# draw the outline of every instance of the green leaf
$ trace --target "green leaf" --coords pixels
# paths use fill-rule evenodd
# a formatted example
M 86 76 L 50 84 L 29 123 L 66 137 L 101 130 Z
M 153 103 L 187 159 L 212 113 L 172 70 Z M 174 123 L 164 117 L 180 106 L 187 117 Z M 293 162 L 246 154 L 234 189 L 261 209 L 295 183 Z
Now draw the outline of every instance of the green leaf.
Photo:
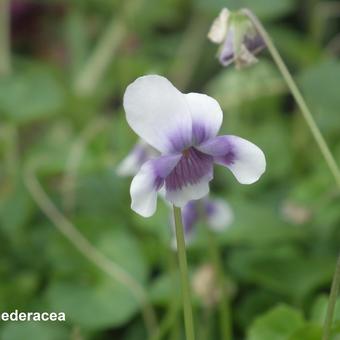
M 304 254 L 291 247 L 280 247 L 276 246 L 275 248 L 271 247 L 259 249 L 247 250 L 240 250 L 234 253 L 229 262 L 233 269 L 241 278 L 247 282 L 252 282 L 279 294 L 282 294 L 296 302 L 300 303 L 314 290 L 329 282 L 332 276 L 334 269 L 334 265 L 332 259 L 326 256 L 323 257 Z
M 258 64 L 250 68 L 247 68 L 240 71 L 232 67 L 226 69 L 220 72 L 207 86 L 208 93 L 217 100 L 223 109 L 230 109 L 247 103 L 251 103 L 258 99 L 277 95 L 286 92 L 286 87 L 281 77 L 273 64 L 261 60 Z
M 1 197 L 0 202 L 0 227 L 10 238 L 15 239 L 19 232 L 21 232 L 25 224 L 31 216 L 34 209 L 34 205 L 32 200 L 24 185 L 21 181 L 17 181 L 13 187 L 10 187 L 10 191 L 8 193 L 5 197 Z
M 328 302 L 328 296 L 324 295 L 320 295 L 322 296 L 317 297 L 312 308 L 311 316 L 311 320 L 314 322 L 320 324 L 318 325 L 323 325 L 326 317 Z M 340 326 L 340 298 L 338 298 L 336 306 L 333 321 L 334 319 L 334 324 L 339 324 Z
M 301 312 L 291 307 L 285 305 L 281 305 L 276 307 L 265 314 L 257 318 L 252 325 L 249 330 L 247 340 L 288 340 L 294 333 L 297 330 L 304 325 L 304 320 Z
M 320 340 L 322 337 L 322 329 L 323 328 L 318 325 L 312 324 L 307 324 L 300 329 L 293 333 L 289 338 L 289 340 Z
M 4 326 L 1 332 L 1 340 L 16 340 L 20 339 L 31 340 L 63 340 L 69 338 L 69 332 L 60 323 L 56 323 L 36 322 L 30 321 L 32 322 L 7 322 Z
M 339 87 L 340 89 L 340 62 L 332 61 L 324 61 L 313 66 L 303 71 L 298 79 L 306 98 L 307 103 L 312 110 L 313 114 L 316 119 L 319 126 L 326 132 L 339 132 L 338 115 L 340 104 Z
M 60 311 L 65 312 L 67 319 L 85 329 L 101 329 L 120 326 L 132 318 L 134 314 L 138 311 L 138 303 L 129 289 L 113 281 L 106 280 L 101 283 L 86 283 L 68 280 L 63 282 L 55 282 L 49 287 L 48 296 L 51 306 L 54 311 Z
M 178 275 L 174 273 L 167 273 L 169 274 L 164 274 L 157 278 L 153 283 L 151 290 L 151 297 L 153 302 L 162 305 L 168 305 L 170 300 L 174 299 L 174 293 L 180 291 L 180 283 Z
M 73 322 L 87 329 L 100 329 L 120 326 L 127 322 L 138 312 L 140 305 L 135 295 L 135 289 L 124 282 L 115 279 L 103 273 L 98 269 L 98 275 L 81 279 L 77 274 L 74 278 L 60 279 L 52 282 L 47 293 L 47 298 L 50 303 L 52 310 L 65 312 L 68 318 Z M 97 249 L 122 268 L 141 285 L 145 282 L 147 275 L 147 267 L 143 255 L 140 251 L 138 243 L 135 239 L 127 230 L 121 229 L 114 229 L 101 234 L 96 244 Z
M 235 219 L 231 226 L 219 236 L 220 240 L 226 244 L 239 245 L 266 245 L 281 241 L 287 241 L 297 239 L 301 239 L 303 236 L 302 230 L 290 225 L 279 219 L 277 217 L 274 212 L 261 204 L 238 199 L 229 201 L 234 211 Z
M 32 67 L 23 70 L 7 78 L 0 78 L 0 113 L 12 121 L 22 123 L 38 119 L 49 117 L 61 110 L 64 104 L 65 95 L 61 86 L 51 71 L 44 68 Z

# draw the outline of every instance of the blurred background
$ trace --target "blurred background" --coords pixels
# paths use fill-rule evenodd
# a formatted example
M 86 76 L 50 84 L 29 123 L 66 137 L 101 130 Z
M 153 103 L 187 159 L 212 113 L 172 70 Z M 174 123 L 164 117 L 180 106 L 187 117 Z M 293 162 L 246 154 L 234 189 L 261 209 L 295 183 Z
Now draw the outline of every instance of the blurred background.
M 299 84 L 316 119 L 339 164 L 340 162 L 340 1 L 298 0 L 124 0 L 52 0 L 48 1 L 0 0 L 0 311 L 47 311 L 66 312 L 66 322 L 0 322 L 0 340 L 119 339 L 130 340 L 149 339 L 146 326 L 153 310 L 165 333 L 153 339 L 184 339 L 175 253 L 171 247 L 172 233 L 168 207 L 159 200 L 157 215 L 145 220 L 130 210 L 129 186 L 131 178 L 117 176 L 116 167 L 136 143 L 137 137 L 128 127 L 122 106 L 122 99 L 126 86 L 140 75 L 155 73 L 166 76 L 183 92 L 205 92 L 218 100 L 224 111 L 222 133 L 239 135 L 259 145 L 267 156 L 267 171 L 257 184 L 242 187 L 225 169 L 216 167 L 211 190 L 213 195 L 227 201 L 233 209 L 234 221 L 226 230 L 214 235 L 222 261 L 226 283 L 225 291 L 232 303 L 234 338 L 256 340 L 320 340 L 328 293 L 340 244 L 340 220 L 339 197 L 334 181 L 295 104 L 267 51 L 262 52 L 255 66 L 239 71 L 232 66 L 221 68 L 216 57 L 217 47 L 208 41 L 206 36 L 212 21 L 224 6 L 233 9 L 248 7 L 262 20 Z M 211 257 L 207 248 L 204 223 L 200 223 L 188 248 L 188 258 L 193 285 L 195 322 L 199 339 L 220 339 L 215 280 L 211 270 Z M 340 330 L 340 305 L 337 311 L 334 335 Z

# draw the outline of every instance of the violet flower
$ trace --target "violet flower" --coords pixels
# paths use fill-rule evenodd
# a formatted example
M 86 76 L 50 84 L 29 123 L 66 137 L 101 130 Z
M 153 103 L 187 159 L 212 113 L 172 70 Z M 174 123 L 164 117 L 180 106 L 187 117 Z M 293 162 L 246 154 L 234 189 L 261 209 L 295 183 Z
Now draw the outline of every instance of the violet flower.
M 195 230 L 199 222 L 205 222 L 208 227 L 212 230 L 217 232 L 221 232 L 225 230 L 230 226 L 234 219 L 234 215 L 232 209 L 228 203 L 221 199 L 213 199 L 206 197 L 205 198 L 188 202 L 182 209 L 182 219 L 186 243 L 190 243 L 195 233 Z M 174 237 L 172 244 L 176 249 L 176 239 Z
M 227 66 L 234 61 L 237 68 L 241 68 L 253 64 L 257 62 L 255 55 L 265 48 L 265 44 L 262 38 L 258 33 L 253 25 L 247 17 L 243 13 L 233 13 L 224 7 L 218 16 L 214 21 L 208 34 L 208 38 L 213 42 L 220 45 L 218 53 L 218 59 L 223 66 Z
M 143 164 L 147 161 L 161 154 L 142 140 L 139 140 L 130 152 L 127 157 L 123 159 L 117 167 L 116 171 L 119 176 L 133 176 L 137 174 Z
M 207 95 L 196 93 L 183 94 L 174 87 L 166 78 L 156 75 L 140 77 L 127 87 L 124 97 L 124 106 L 127 120 L 130 126 L 142 139 L 161 153 L 159 157 L 146 161 L 132 181 L 130 191 L 132 201 L 131 208 L 140 215 L 147 217 L 154 215 L 157 204 L 157 192 L 164 187 L 166 199 L 177 207 L 183 207 L 190 201 L 202 198 L 209 193 L 209 183 L 213 178 L 213 165 L 216 163 L 229 168 L 239 182 L 243 184 L 251 184 L 258 180 L 265 170 L 265 157 L 262 151 L 255 145 L 246 140 L 236 136 L 228 135 L 216 137 L 222 123 L 223 117 L 222 111 L 217 101 Z

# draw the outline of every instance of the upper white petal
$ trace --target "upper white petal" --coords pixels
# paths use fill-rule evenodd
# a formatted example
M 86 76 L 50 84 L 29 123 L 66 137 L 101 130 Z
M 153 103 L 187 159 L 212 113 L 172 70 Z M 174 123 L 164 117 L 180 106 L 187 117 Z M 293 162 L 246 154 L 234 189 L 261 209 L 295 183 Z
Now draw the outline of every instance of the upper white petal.
M 171 152 L 174 148 L 174 141 L 184 145 L 191 142 L 191 135 L 192 123 L 189 108 L 184 95 L 173 86 L 166 78 L 156 75 L 148 75 L 137 79 L 127 87 L 124 97 L 124 108 L 126 112 L 126 118 L 131 128 L 144 140 L 158 150 L 164 153 Z
M 205 129 L 207 137 L 211 138 L 216 136 L 221 126 L 223 119 L 223 113 L 221 108 L 218 102 L 213 98 L 207 95 L 198 93 L 187 93 L 186 96 L 192 118 L 193 132 L 193 139 L 194 137 L 195 127 L 201 127 Z

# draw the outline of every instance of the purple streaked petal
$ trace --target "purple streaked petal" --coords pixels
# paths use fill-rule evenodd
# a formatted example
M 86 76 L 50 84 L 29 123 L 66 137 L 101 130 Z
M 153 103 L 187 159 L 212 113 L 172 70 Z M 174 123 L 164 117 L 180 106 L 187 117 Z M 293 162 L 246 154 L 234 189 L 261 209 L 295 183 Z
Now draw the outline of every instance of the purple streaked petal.
M 240 137 L 229 135 L 224 136 L 219 136 L 204 143 L 197 148 L 201 151 L 214 157 L 214 161 L 218 164 L 228 167 L 241 184 L 250 184 L 256 182 L 264 172 L 266 167 L 266 162 L 265 157 L 261 149 L 254 144 Z
M 190 111 L 184 94 L 177 90 L 165 77 L 154 75 L 140 77 L 127 87 L 124 97 L 124 106 L 127 120 L 131 128 L 144 140 L 149 144 L 161 152 L 167 154 L 175 151 L 179 151 L 191 144 L 192 136 L 192 123 Z
M 193 145 L 198 145 L 207 140 L 216 136 L 221 126 L 223 118 L 223 113 L 221 108 L 218 102 L 213 98 L 203 94 L 195 93 L 190 93 L 185 95 L 187 102 L 189 106 L 192 119 L 192 141 Z
M 132 210 L 144 217 L 149 217 L 153 215 L 156 209 L 157 203 L 157 193 L 162 187 L 164 183 L 164 178 L 171 172 L 178 162 L 182 155 L 171 155 L 169 156 L 162 156 L 158 158 L 147 161 L 141 168 L 137 174 L 133 179 L 131 183 L 130 192 L 132 201 L 131 206 Z
M 255 55 L 265 48 L 265 43 L 261 36 L 255 31 L 251 29 L 247 34 L 245 34 L 242 42 L 237 53 L 237 48 L 235 45 L 235 28 L 231 27 L 228 31 L 226 38 L 221 48 L 219 55 L 219 61 L 223 66 L 227 66 L 234 61 L 240 66 L 245 66 L 256 62 Z
M 205 196 L 209 194 L 209 183 L 213 177 L 213 173 L 211 168 L 211 172 L 199 179 L 197 183 L 191 185 L 191 184 L 185 186 L 180 189 L 175 190 L 171 191 L 167 190 L 166 193 L 166 199 L 171 202 L 178 207 L 184 207 L 188 202 L 192 200 L 196 200 L 200 199 Z
M 234 44 L 234 29 L 230 28 L 227 33 L 226 37 L 220 50 L 219 55 L 218 57 L 220 62 L 223 66 L 227 66 L 233 62 L 234 60 L 235 53 Z
M 252 33 L 254 34 L 247 34 L 244 41 L 244 45 L 250 53 L 255 55 L 257 54 L 266 47 L 266 45 L 262 37 L 256 32 Z
M 213 161 L 213 157 L 209 155 L 203 153 L 192 147 L 187 149 L 171 172 L 168 175 L 165 179 L 166 190 L 169 191 L 181 190 L 183 188 L 189 185 L 193 185 L 199 182 L 201 178 L 212 172 Z

